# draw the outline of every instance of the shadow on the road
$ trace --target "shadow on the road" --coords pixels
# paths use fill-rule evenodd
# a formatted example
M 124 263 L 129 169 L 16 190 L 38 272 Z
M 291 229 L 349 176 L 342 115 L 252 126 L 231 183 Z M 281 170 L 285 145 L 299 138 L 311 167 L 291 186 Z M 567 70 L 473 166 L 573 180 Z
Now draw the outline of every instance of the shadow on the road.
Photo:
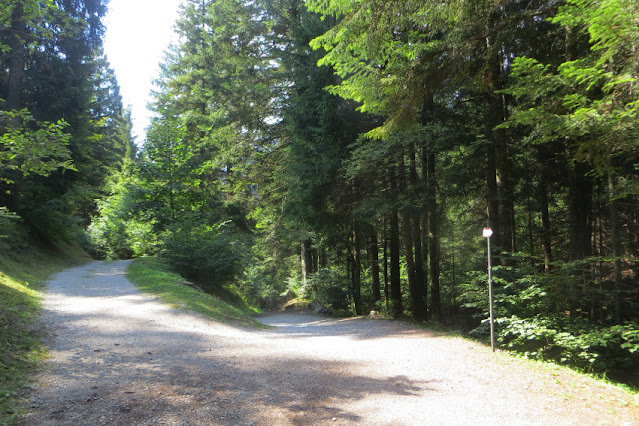
M 360 340 L 373 339 L 390 336 L 406 336 L 437 337 L 437 333 L 418 329 L 397 321 L 378 319 L 368 319 L 364 317 L 356 318 L 329 318 L 317 315 L 292 313 L 267 313 L 254 316 L 257 320 L 267 325 L 274 327 L 273 332 L 280 333 L 293 337 L 347 336 L 351 338 Z
M 67 313 L 63 318 L 65 331 L 51 341 L 54 356 L 50 374 L 59 377 L 52 381 L 61 385 L 55 389 L 44 389 L 31 404 L 35 413 L 16 423 L 25 425 L 55 423 L 70 424 L 79 417 L 89 425 L 107 421 L 117 424 L 148 424 L 159 422 L 186 424 L 319 424 L 337 421 L 356 422 L 361 420 L 359 414 L 343 410 L 344 403 L 378 395 L 417 396 L 433 390 L 431 382 L 419 382 L 404 376 L 380 378 L 357 374 L 358 362 L 335 361 L 318 358 L 315 354 L 283 353 L 266 347 L 269 332 L 229 329 L 212 323 L 197 331 L 183 329 L 183 325 L 174 327 L 169 323 L 170 317 L 128 317 L 126 313 L 107 310 L 88 314 L 112 326 L 86 329 L 87 313 Z
M 366 326 L 361 319 L 338 320 L 312 316 L 286 315 L 263 316 L 262 321 L 275 327 L 270 330 L 253 330 L 224 325 L 169 308 L 138 292 L 124 277 L 121 266 L 95 263 L 60 273 L 51 284 L 44 317 L 48 323 L 51 358 L 44 384 L 35 394 L 31 404 L 31 413 L 18 421 L 18 425 L 51 424 L 157 424 L 314 424 L 361 421 L 360 414 L 344 410 L 348 403 L 377 395 L 420 396 L 431 390 L 434 382 L 413 380 L 403 375 L 381 378 L 377 375 L 362 374 L 364 361 L 324 356 L 301 344 L 308 340 L 299 338 L 330 336 L 341 338 L 372 339 L 384 336 L 419 332 L 391 322 L 376 321 Z

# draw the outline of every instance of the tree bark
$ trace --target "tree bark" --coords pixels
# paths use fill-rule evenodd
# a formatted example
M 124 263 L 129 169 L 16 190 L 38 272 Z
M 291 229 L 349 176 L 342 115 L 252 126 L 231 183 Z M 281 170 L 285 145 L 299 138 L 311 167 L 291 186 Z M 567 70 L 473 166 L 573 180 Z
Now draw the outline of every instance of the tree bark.
M 353 239 L 352 267 L 351 282 L 352 294 L 356 315 L 362 315 L 361 281 L 361 261 L 360 238 L 357 228 L 353 225 L 352 241 Z
M 541 177 L 538 192 L 538 199 L 540 204 L 540 208 L 542 227 L 542 239 L 544 263 L 544 268 L 545 272 L 549 272 L 553 261 L 550 218 L 549 213 L 549 199 L 548 194 L 551 182 L 550 178 L 549 159 L 545 149 L 541 148 L 537 151 L 539 164 L 541 165 Z
M 621 261 L 622 249 L 621 245 L 617 202 L 615 196 L 615 189 L 616 183 L 615 178 L 612 173 L 608 173 L 609 210 L 610 218 L 611 236 L 612 254 L 614 261 L 614 302 L 615 310 L 614 315 L 616 324 L 620 324 L 623 316 L 623 311 L 621 294 L 622 270 L 622 265 Z
M 431 304 L 432 316 L 438 320 L 441 316 L 440 268 L 441 257 L 440 254 L 441 250 L 440 237 L 440 213 L 436 195 L 437 189 L 436 164 L 435 166 L 436 158 L 435 154 L 431 152 L 427 157 L 427 171 L 428 175 L 427 184 L 428 213 L 429 219 L 429 233 L 430 247 L 429 251 L 430 259 Z
M 498 129 L 493 131 L 496 144 L 496 154 L 497 182 L 501 231 L 501 245 L 506 251 L 513 252 L 517 252 L 516 226 L 514 209 L 513 184 L 511 170 L 512 169 L 507 140 L 507 135 L 505 130 Z M 505 102 L 502 94 L 497 101 L 502 110 L 505 109 Z M 499 118 L 500 125 L 507 117 L 502 113 Z
M 384 249 L 383 253 L 384 283 L 384 296 L 386 312 L 390 311 L 389 310 L 389 249 L 389 239 L 386 231 L 388 219 L 385 219 L 384 224 Z
M 431 309 L 428 308 L 428 286 L 427 269 L 429 265 L 428 261 L 433 259 L 429 257 L 429 232 L 428 228 L 430 211 L 428 198 L 429 194 L 428 151 L 427 141 L 423 142 L 421 152 L 421 182 L 426 192 L 427 199 L 421 207 L 421 217 L 415 219 L 416 224 L 421 221 L 421 242 L 420 246 L 423 281 L 423 300 L 426 320 L 431 318 Z M 426 87 L 424 99 L 424 104 L 422 109 L 421 124 L 426 127 L 433 119 L 434 111 L 434 98 L 432 92 Z
M 487 226 L 492 229 L 496 245 L 498 245 L 498 238 L 501 234 L 501 230 L 499 212 L 499 207 L 497 183 L 497 178 L 495 144 L 492 142 L 488 142 L 486 154 L 486 189 L 487 211 Z
M 305 285 L 307 281 L 308 267 L 308 257 L 307 244 L 307 240 L 305 240 L 300 243 L 300 260 L 302 283 L 302 285 Z
M 419 311 L 419 303 L 417 295 L 415 272 L 415 266 L 413 246 L 413 239 L 410 212 L 406 206 L 402 208 L 402 233 L 403 237 L 405 258 L 408 277 L 409 293 L 411 304 L 410 308 L 412 317 L 417 321 L 421 315 Z M 400 156 L 399 167 L 399 192 L 407 197 L 407 177 L 403 152 Z
M 326 250 L 323 246 L 318 249 L 318 271 L 320 267 L 321 268 L 326 268 L 328 264 L 328 262 Z
M 377 233 L 373 228 L 370 239 L 369 250 L 369 254 L 371 266 L 372 284 L 373 304 L 381 300 L 380 270 L 379 266 Z
M 21 3 L 17 2 L 11 16 L 11 21 L 10 36 L 8 41 L 8 45 L 10 49 L 6 63 L 8 70 L 6 105 L 9 110 L 16 110 L 22 108 L 22 90 L 25 68 L 26 46 L 26 41 L 27 29 L 24 20 L 24 11 Z
M 592 184 L 590 180 L 586 175 L 586 166 L 578 163 L 568 171 L 569 178 L 568 191 L 569 227 L 569 249 L 571 260 L 581 260 L 591 255 L 590 246 L 590 232 L 588 224 L 588 218 L 591 212 L 592 202 Z
M 313 249 L 312 244 L 312 239 L 308 238 L 301 242 L 301 263 L 302 283 L 305 284 L 309 276 L 317 271 L 317 261 L 316 250 Z
M 489 90 L 486 94 L 484 106 L 484 136 L 489 143 L 487 149 L 487 184 L 488 224 L 493 231 L 495 245 L 504 250 L 514 252 L 516 248 L 513 192 L 513 188 L 506 130 L 494 128 L 506 120 L 506 105 L 504 95 L 495 93 L 496 90 L 502 89 L 501 77 L 503 69 L 497 46 L 493 46 L 491 40 L 487 37 L 486 46 L 489 56 L 486 70 L 485 81 L 489 83 Z
M 423 321 L 427 319 L 428 314 L 427 310 L 426 291 L 426 281 L 424 267 L 424 259 L 422 251 L 422 233 L 419 214 L 411 215 L 412 223 L 412 239 L 414 246 L 415 282 L 415 295 L 416 311 L 420 317 L 414 318 L 419 321 Z M 410 170 L 409 181 L 412 188 L 417 188 L 418 180 L 415 149 L 410 152 Z M 423 211 L 423 206 L 419 206 L 421 207 Z
M 395 202 L 393 208 L 389 216 L 389 227 L 390 275 L 390 296 L 392 303 L 392 313 L 396 318 L 403 314 L 401 287 L 400 264 L 400 248 L 399 221 L 398 214 Z M 389 189 L 391 194 L 397 195 L 397 188 L 395 172 L 392 168 L 389 172 Z

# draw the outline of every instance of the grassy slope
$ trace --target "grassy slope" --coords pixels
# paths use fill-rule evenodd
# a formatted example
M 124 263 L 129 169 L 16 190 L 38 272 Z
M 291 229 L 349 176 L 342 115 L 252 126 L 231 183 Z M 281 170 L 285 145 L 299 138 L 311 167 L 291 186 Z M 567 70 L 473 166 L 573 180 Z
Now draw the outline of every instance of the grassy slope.
M 211 295 L 191 286 L 179 275 L 171 271 L 169 267 L 159 259 L 153 258 L 141 258 L 134 261 L 127 270 L 127 276 L 140 290 L 160 297 L 163 302 L 175 307 L 193 311 L 221 322 L 238 325 L 258 327 L 263 327 L 263 325 L 251 317 L 253 310 L 245 304 L 241 303 L 241 298 L 235 297 L 233 302 L 224 299 L 229 298 L 216 295 Z M 229 291 L 224 292 L 229 295 Z
M 28 377 L 44 354 L 37 322 L 41 306 L 42 290 L 47 277 L 70 266 L 80 264 L 89 260 L 88 256 L 77 248 L 66 246 L 54 250 L 38 246 L 30 242 L 22 235 L 20 245 L 6 240 L 0 242 L 0 424 L 10 423 L 16 416 L 17 398 L 28 382 Z

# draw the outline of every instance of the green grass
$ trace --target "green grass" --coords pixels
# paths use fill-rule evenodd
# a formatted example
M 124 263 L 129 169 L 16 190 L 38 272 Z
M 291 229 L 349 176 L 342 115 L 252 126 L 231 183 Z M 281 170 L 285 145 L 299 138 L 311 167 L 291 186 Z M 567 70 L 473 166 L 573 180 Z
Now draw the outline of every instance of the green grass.
M 78 249 L 68 246 L 53 250 L 41 247 L 21 239 L 19 244 L 14 244 L 5 237 L 0 242 L 0 424 L 7 424 L 16 419 L 20 402 L 20 397 L 24 395 L 30 376 L 43 359 L 46 353 L 41 341 L 41 333 L 38 320 L 41 308 L 42 292 L 44 284 L 49 276 L 68 267 L 88 261 L 88 257 Z M 11 237 L 18 237 L 17 233 Z
M 242 302 L 240 297 L 228 297 L 233 292 L 228 289 L 221 290 L 219 295 L 213 295 L 193 287 L 178 274 L 171 271 L 169 265 L 156 258 L 149 257 L 136 259 L 127 269 L 127 278 L 144 292 L 158 296 L 164 303 L 177 308 L 193 311 L 226 324 L 264 328 L 265 326 L 250 316 L 256 312 Z M 234 303 L 224 300 L 230 298 L 234 299 Z

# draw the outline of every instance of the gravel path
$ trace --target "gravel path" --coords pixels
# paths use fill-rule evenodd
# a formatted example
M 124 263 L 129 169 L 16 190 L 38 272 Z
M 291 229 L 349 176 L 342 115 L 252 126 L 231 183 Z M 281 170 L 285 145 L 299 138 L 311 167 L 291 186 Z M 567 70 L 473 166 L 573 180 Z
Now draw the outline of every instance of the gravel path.
M 361 424 L 368 425 L 547 424 L 639 424 L 639 410 L 636 399 L 612 387 L 562 370 L 531 365 L 464 339 L 442 337 L 395 322 L 363 319 L 328 319 L 316 316 L 287 314 L 262 315 L 261 320 L 274 328 L 270 330 L 255 330 L 224 325 L 162 305 L 153 298 L 139 293 L 123 276 L 128 261 L 108 263 L 96 262 L 60 273 L 49 282 L 43 319 L 49 332 L 50 359 L 33 392 L 29 412 L 17 422 L 23 425 L 147 425 L 156 424 L 179 425 L 270 425 Z

